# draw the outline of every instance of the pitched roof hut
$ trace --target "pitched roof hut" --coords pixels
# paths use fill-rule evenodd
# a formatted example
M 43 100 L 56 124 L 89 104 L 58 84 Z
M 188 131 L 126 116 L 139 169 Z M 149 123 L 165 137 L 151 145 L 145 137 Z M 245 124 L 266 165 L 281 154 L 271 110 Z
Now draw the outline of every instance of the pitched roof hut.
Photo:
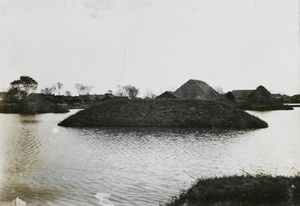
M 209 100 L 216 99 L 220 97 L 220 94 L 211 87 L 206 83 L 202 81 L 198 80 L 192 80 L 193 79 L 190 80 L 184 84 L 173 93 L 176 96 L 180 98 L 190 99 L 194 99 Z
M 272 97 L 270 92 L 264 87 L 262 86 L 260 86 L 249 95 L 247 100 L 250 102 L 255 103 L 270 103 L 272 101 Z
M 104 95 L 96 95 L 96 99 L 99 101 L 106 101 L 113 100 L 115 98 L 113 94 L 109 93 L 105 93 Z
M 233 90 L 232 92 L 234 96 L 237 100 L 247 100 L 248 96 L 255 90 Z
M 170 91 L 166 91 L 160 95 L 154 98 L 157 99 L 169 99 L 178 98 L 173 94 L 174 93 Z

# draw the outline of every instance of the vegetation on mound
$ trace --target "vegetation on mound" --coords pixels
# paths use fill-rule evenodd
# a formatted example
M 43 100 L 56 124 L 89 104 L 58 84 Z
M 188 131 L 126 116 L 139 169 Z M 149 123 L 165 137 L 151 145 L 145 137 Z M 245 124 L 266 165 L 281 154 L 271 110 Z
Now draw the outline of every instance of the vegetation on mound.
M 36 90 L 38 86 L 38 82 L 31 77 L 27 76 L 21 76 L 18 80 L 14 80 L 14 81 L 10 83 L 10 87 L 0 103 L 0 113 L 12 113 L 27 114 L 50 113 L 61 113 L 70 112 L 67 108 L 62 105 L 53 103 L 42 97 L 38 95 L 31 95 L 32 92 Z
M 10 113 L 29 114 L 50 113 L 65 113 L 70 111 L 65 107 L 61 105 L 52 103 L 42 98 L 35 96 L 33 97 L 27 97 L 26 99 L 11 103 L 4 103 L 0 104 L 0 112 L 3 113 Z
M 270 175 L 255 175 L 257 176 L 248 175 L 240 176 L 218 177 L 206 179 L 200 179 L 189 189 L 181 192 L 181 194 L 177 197 L 172 197 L 174 198 L 164 205 L 167 206 L 182 206 L 185 202 L 187 206 L 208 205 L 300 205 L 300 175 L 292 176 L 294 177 L 278 176 L 274 177 Z
M 184 99 L 169 99 L 159 100 L 143 100 L 115 101 L 103 102 L 102 104 L 89 108 L 71 116 L 59 123 L 60 126 L 79 127 L 161 127 L 207 127 L 211 128 L 215 127 L 222 128 L 264 128 L 268 126 L 267 123 L 245 112 L 235 108 L 231 105 L 224 102 Z

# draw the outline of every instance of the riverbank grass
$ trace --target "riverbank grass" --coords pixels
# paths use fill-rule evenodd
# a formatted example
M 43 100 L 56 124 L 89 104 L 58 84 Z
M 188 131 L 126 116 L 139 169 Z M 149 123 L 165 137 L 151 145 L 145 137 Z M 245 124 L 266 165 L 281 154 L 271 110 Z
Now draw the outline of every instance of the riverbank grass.
M 300 172 L 298 175 L 292 176 L 282 176 L 262 175 L 257 175 L 253 176 L 248 174 L 240 176 L 231 176 L 217 177 L 205 179 L 198 179 L 194 185 L 189 189 L 181 192 L 178 197 L 174 197 L 164 206 L 181 206 L 185 204 L 189 206 L 204 205 L 300 205 Z

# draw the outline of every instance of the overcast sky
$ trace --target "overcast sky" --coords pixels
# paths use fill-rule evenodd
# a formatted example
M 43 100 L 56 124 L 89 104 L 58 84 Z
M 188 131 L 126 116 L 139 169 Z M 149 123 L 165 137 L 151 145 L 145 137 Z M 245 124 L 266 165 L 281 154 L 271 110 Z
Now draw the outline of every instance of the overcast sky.
M 213 87 L 220 86 L 226 91 L 237 89 L 254 89 L 261 84 L 274 93 L 284 93 L 292 95 L 300 92 L 299 41 L 299 0 L 0 0 L 0 91 L 9 88 L 9 83 L 23 75 L 29 75 L 39 83 L 39 90 L 50 86 L 57 81 L 64 84 L 63 90 L 69 90 L 75 95 L 74 83 L 79 83 L 95 86 L 91 93 L 104 93 L 110 90 L 116 91 L 118 85 L 133 85 L 141 90 L 141 96 L 148 90 L 158 94 L 166 90 L 174 90 L 190 79 L 198 79 L 204 81 Z

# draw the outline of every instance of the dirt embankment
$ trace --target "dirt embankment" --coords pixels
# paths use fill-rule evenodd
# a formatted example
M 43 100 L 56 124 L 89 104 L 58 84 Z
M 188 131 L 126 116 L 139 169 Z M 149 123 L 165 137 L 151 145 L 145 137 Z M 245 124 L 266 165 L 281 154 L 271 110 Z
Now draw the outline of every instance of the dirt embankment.
M 62 121 L 59 125 L 69 127 L 207 127 L 211 128 L 215 127 L 222 128 L 263 128 L 268 127 L 268 124 L 260 119 L 240 110 L 235 108 L 229 104 L 222 102 L 201 100 L 164 99 L 166 100 L 141 100 L 119 101 L 112 101 L 104 102 L 100 105 L 95 106 L 82 111 Z

